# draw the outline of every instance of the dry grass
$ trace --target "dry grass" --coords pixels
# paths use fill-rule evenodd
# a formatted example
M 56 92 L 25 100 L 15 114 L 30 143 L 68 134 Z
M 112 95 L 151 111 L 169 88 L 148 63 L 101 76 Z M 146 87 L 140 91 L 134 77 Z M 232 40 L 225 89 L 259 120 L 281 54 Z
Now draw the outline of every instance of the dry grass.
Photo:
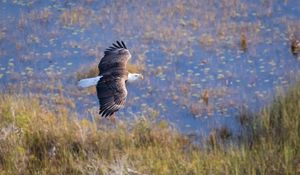
M 76 115 L 66 107 L 59 105 L 52 109 L 41 104 L 37 95 L 24 96 L 8 94 L 1 94 L 0 101 L 0 140 L 0 174 L 116 174 L 120 173 L 129 174 L 239 174 L 295 174 L 300 173 L 300 161 L 299 157 L 300 143 L 300 121 L 299 117 L 300 111 L 300 84 L 291 90 L 283 97 L 278 97 L 271 106 L 263 110 L 261 114 L 256 117 L 246 114 L 240 120 L 244 128 L 237 141 L 227 128 L 220 128 L 212 132 L 208 139 L 201 148 L 185 136 L 180 134 L 163 121 L 159 123 L 143 117 L 131 123 L 118 122 L 115 127 L 109 129 L 99 120 L 94 124 L 86 119 L 78 120 Z

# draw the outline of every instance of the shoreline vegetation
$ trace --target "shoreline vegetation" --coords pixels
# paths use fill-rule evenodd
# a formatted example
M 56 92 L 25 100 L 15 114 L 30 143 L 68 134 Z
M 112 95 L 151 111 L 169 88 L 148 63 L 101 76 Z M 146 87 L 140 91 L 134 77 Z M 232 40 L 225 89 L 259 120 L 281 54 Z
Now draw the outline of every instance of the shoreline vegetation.
M 189 115 L 185 119 L 201 117 L 205 115 L 213 117 L 215 111 L 233 119 L 231 111 L 246 104 L 257 107 L 266 103 L 276 87 L 286 87 L 299 77 L 299 67 L 300 53 L 298 41 L 300 36 L 299 1 L 275 1 L 267 0 L 245 1 L 234 0 L 210 1 L 182 0 L 166 1 L 149 1 L 145 4 L 143 0 L 107 1 L 84 0 L 72 1 L 1 0 L 0 45 L 0 113 L 0 175 L 65 174 L 90 174 L 105 175 L 109 174 L 154 175 L 176 174 L 183 175 L 214 174 L 218 175 L 245 174 L 300 174 L 300 82 L 275 97 L 274 101 L 257 113 L 253 114 L 242 108 L 238 120 L 242 130 L 233 133 L 227 127 L 215 128 L 206 137 L 201 139 L 181 133 L 169 123 L 161 119 L 160 114 L 168 112 L 166 119 L 181 117 L 181 105 Z M 120 117 L 115 125 L 93 113 L 92 105 L 98 109 L 97 100 L 90 100 L 95 97 L 95 87 L 82 91 L 74 87 L 76 79 L 98 76 L 98 64 L 107 45 L 118 39 L 126 39 L 133 57 L 132 62 L 127 68 L 131 72 L 142 72 L 145 78 L 144 84 L 138 85 L 138 92 L 130 91 L 135 98 L 128 98 L 127 104 L 134 102 L 133 108 L 136 108 L 144 114 L 129 122 Z M 93 116 L 93 121 L 77 115 L 82 108 L 86 116 Z M 170 100 L 175 103 L 168 107 Z
M 27 96 L 21 95 L 2 93 L 0 97 L 0 174 L 127 174 L 296 174 L 300 173 L 300 82 L 286 93 L 275 98 L 274 102 L 263 109 L 258 115 L 241 114 L 239 119 L 243 128 L 239 136 L 238 143 L 224 130 L 220 129 L 221 133 L 212 132 L 208 138 L 203 142 L 205 146 L 197 145 L 185 135 L 181 134 L 164 121 L 157 123 L 143 116 L 130 124 L 119 122 L 109 129 L 100 121 L 91 122 L 86 119 L 79 120 L 66 106 L 60 105 L 54 111 L 41 104 L 38 95 L 31 95 Z

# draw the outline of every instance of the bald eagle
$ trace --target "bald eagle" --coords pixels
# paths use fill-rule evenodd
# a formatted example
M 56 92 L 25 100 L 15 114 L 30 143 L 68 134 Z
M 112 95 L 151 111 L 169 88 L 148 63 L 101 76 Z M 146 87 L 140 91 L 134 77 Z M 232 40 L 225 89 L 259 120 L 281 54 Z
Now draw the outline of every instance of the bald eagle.
M 131 57 L 131 55 L 124 42 L 115 41 L 117 43 L 113 43 L 110 47 L 105 50 L 104 55 L 101 60 L 98 66 L 99 71 L 99 75 L 95 77 L 91 78 L 83 79 L 77 82 L 79 87 L 84 88 L 96 85 L 97 94 L 99 101 L 100 106 L 99 113 L 102 117 L 107 117 L 111 116 L 120 109 L 124 107 L 127 95 L 126 83 L 135 81 L 143 78 L 142 74 L 133 73 L 129 73 L 126 68 L 126 64 Z

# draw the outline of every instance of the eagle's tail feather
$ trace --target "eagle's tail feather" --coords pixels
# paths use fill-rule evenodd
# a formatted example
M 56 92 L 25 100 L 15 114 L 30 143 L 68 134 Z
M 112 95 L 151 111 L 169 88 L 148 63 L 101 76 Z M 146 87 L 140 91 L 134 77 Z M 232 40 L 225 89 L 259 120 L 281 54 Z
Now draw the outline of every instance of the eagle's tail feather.
M 78 87 L 82 88 L 86 88 L 92 86 L 97 85 L 98 81 L 103 77 L 101 76 L 97 76 L 97 77 L 82 79 L 79 81 L 78 82 Z

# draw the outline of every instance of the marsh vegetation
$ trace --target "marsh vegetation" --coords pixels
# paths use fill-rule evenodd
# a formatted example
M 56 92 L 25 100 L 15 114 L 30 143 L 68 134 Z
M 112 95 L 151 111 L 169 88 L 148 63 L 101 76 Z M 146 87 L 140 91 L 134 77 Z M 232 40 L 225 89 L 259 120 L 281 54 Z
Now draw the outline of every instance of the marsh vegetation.
M 164 120 L 156 121 L 154 116 L 142 116 L 131 122 L 118 121 L 116 125 L 109 125 L 98 120 L 92 121 L 85 119 L 79 120 L 77 115 L 72 112 L 68 107 L 62 106 L 54 110 L 43 104 L 39 96 L 33 95 L 1 94 L 0 119 L 1 144 L 0 155 L 0 174 L 7 174 L 144 174 L 257 174 L 300 174 L 300 120 L 299 116 L 300 110 L 300 83 L 283 96 L 278 96 L 274 102 L 255 116 L 245 112 L 239 118 L 243 129 L 234 136 L 230 134 L 226 128 L 217 129 L 211 132 L 208 137 L 196 143 L 194 137 L 182 134 Z
M 300 174 L 299 150 L 300 114 L 299 93 L 300 57 L 298 43 L 300 39 L 300 1 L 296 0 L 275 1 L 269 0 L 189 0 L 184 2 L 179 0 L 165 1 L 160 0 L 147 2 L 140 0 L 111 1 L 81 0 L 76 1 L 0 0 L 0 169 L 0 174 L 203 174 Z M 142 72 L 145 81 L 128 86 L 129 95 L 126 104 L 126 108 L 118 112 L 116 125 L 98 117 L 98 104 L 94 87 L 82 91 L 76 87 L 77 79 L 98 75 L 97 66 L 105 48 L 116 40 L 124 40 L 133 56 L 128 68 L 133 72 Z
M 28 93 L 42 93 L 49 98 L 55 98 L 61 94 L 69 97 L 73 103 L 74 110 L 78 113 L 80 118 L 92 117 L 92 113 L 96 113 L 98 103 L 94 95 L 95 89 L 80 91 L 75 87 L 78 78 L 84 78 L 98 74 L 97 65 L 106 47 L 116 40 L 125 40 L 133 56 L 130 65 L 130 71 L 143 72 L 145 80 L 129 87 L 129 96 L 126 110 L 120 111 L 119 118 L 133 118 L 155 110 L 161 118 L 169 121 L 182 131 L 202 133 L 223 125 L 234 131 L 239 130 L 239 125 L 235 118 L 241 108 L 257 112 L 273 99 L 275 92 L 280 88 L 286 89 L 290 85 L 295 82 L 299 73 L 299 55 L 291 53 L 291 43 L 295 40 L 299 40 L 299 1 L 291 0 L 279 2 L 255 0 L 251 1 L 236 0 L 208 1 L 154 1 L 145 3 L 139 0 L 118 2 L 86 0 L 80 0 L 75 2 L 65 1 L 57 1 L 41 2 L 34 0 L 27 1 L 19 0 L 11 1 L 1 0 L 0 43 L 0 74 L 1 90 L 7 87 Z

